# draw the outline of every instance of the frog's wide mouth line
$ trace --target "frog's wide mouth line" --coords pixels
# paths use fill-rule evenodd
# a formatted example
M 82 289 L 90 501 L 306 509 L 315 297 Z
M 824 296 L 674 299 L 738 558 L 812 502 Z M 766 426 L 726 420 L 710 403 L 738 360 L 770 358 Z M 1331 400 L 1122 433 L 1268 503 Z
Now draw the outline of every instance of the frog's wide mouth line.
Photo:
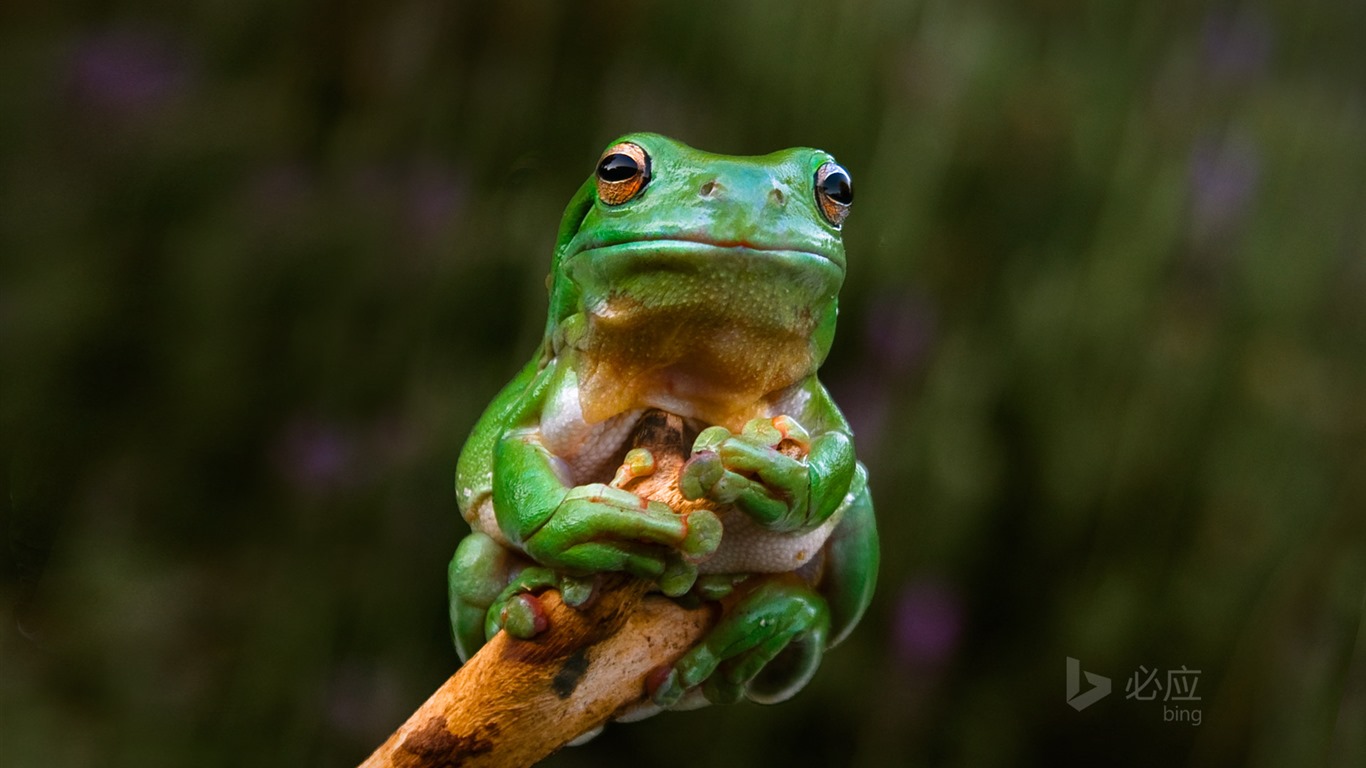
M 567 261 L 588 253 L 607 255 L 619 253 L 624 255 L 638 252 L 665 253 L 673 255 L 739 254 L 755 258 L 770 258 L 800 261 L 812 261 L 836 267 L 843 271 L 843 266 L 828 254 L 815 250 L 786 246 L 757 243 L 744 240 L 715 240 L 682 237 L 673 235 L 661 237 L 637 237 L 627 240 L 588 244 L 565 255 Z

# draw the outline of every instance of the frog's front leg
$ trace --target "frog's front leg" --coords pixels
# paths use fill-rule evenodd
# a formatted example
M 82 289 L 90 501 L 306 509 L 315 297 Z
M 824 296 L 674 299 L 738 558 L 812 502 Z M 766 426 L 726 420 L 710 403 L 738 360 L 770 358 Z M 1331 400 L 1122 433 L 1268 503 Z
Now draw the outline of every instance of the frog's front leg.
M 710 510 L 700 509 L 681 515 L 662 502 L 648 501 L 627 490 L 600 483 L 570 486 L 562 463 L 543 444 L 536 429 L 515 429 L 501 439 L 495 453 L 493 500 L 495 515 L 502 533 L 536 562 L 561 576 L 585 577 L 604 571 L 622 571 L 657 582 L 666 594 L 682 594 L 693 584 L 699 562 L 716 551 L 722 532 L 720 520 Z M 649 471 L 643 463 L 636 471 Z
M 679 485 L 688 499 L 706 498 L 722 504 L 735 504 L 762 525 L 774 531 L 789 532 L 810 529 L 823 523 L 842 503 L 854 477 L 856 464 L 851 437 L 842 431 L 828 431 L 811 439 L 805 429 L 790 415 L 750 420 L 738 435 L 718 425 L 704 430 L 694 443 L 693 454 L 683 469 Z
M 699 692 L 711 703 L 733 703 L 744 697 L 760 703 L 775 703 L 791 697 L 809 681 L 819 667 L 830 629 L 830 615 L 825 599 L 796 578 L 774 576 L 756 580 L 755 587 L 724 612 L 724 617 L 704 639 L 657 679 L 650 689 L 653 701 L 662 708 L 676 705 L 692 692 Z

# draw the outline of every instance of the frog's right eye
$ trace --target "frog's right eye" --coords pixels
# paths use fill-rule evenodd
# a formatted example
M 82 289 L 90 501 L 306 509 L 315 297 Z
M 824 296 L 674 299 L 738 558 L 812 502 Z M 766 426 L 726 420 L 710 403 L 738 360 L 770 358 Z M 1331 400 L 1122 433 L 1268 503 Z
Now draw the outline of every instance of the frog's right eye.
M 818 168 L 815 177 L 815 188 L 816 198 L 823 216 L 836 229 L 840 228 L 848 214 L 853 200 L 852 180 L 846 170 L 833 162 L 827 162 Z
M 598 194 L 603 203 L 610 205 L 617 205 L 627 202 L 638 194 L 650 180 L 650 158 L 640 146 L 630 142 L 622 142 L 607 149 L 598 163 L 596 174 Z

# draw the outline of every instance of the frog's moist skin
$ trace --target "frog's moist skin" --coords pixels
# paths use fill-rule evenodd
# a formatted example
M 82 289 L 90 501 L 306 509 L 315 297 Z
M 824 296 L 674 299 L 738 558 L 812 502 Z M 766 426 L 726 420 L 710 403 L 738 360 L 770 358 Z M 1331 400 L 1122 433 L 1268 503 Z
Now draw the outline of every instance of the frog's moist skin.
M 457 469 L 457 500 L 473 531 L 460 545 L 451 564 L 451 613 L 457 648 L 466 659 L 499 628 L 525 638 L 544 628 L 525 609 L 538 589 L 557 586 L 569 602 L 584 598 L 593 573 L 621 570 L 649 580 L 667 595 L 720 602 L 720 621 L 651 692 L 657 707 L 680 707 L 739 700 L 778 701 L 791 696 L 813 676 L 823 652 L 848 634 L 871 600 L 878 561 L 877 536 L 864 468 L 855 459 L 850 427 L 815 375 L 831 346 L 846 263 L 840 229 L 853 198 L 849 175 L 826 152 L 795 148 L 759 157 L 732 157 L 702 152 L 657 134 L 631 134 L 611 144 L 565 211 L 553 257 L 547 327 L 540 352 L 492 402 L 467 442 Z M 684 495 L 709 506 L 683 515 L 613 485 L 613 478 L 634 466 L 627 453 L 636 425 L 650 408 L 680 416 L 694 444 L 679 480 Z

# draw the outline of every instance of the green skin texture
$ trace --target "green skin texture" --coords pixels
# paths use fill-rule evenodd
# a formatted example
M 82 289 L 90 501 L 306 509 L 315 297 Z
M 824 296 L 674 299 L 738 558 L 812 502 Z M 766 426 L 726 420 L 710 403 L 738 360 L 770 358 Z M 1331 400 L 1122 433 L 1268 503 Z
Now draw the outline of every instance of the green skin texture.
M 701 642 L 651 684 L 652 699 L 660 708 L 749 699 L 768 703 L 789 698 L 813 676 L 824 651 L 847 636 L 871 601 L 879 559 L 876 527 L 864 469 L 855 458 L 850 427 L 814 374 L 831 346 L 845 258 L 839 229 L 823 217 L 814 192 L 814 174 L 831 156 L 815 149 L 793 149 L 758 157 L 732 157 L 700 152 L 661 135 L 633 133 L 618 140 L 633 142 L 649 153 L 651 178 L 634 198 L 614 206 L 603 203 L 591 176 L 569 204 L 560 228 L 551 272 L 549 316 L 542 351 L 497 395 L 474 429 L 459 459 L 456 488 L 467 521 L 491 498 L 501 540 L 477 529 L 462 541 L 450 565 L 450 613 L 458 652 L 466 660 L 500 628 L 526 638 L 545 628 L 535 592 L 557 587 L 571 605 L 591 596 L 593 574 L 620 570 L 652 581 L 665 593 L 690 603 L 727 598 L 723 615 Z M 591 334 L 590 309 L 625 295 L 641 313 L 656 305 L 683 270 L 708 268 L 706 314 L 749 329 L 744 354 L 761 358 L 769 348 L 784 359 L 761 362 L 793 373 L 778 391 L 727 399 L 717 366 L 682 357 L 671 370 L 689 386 L 659 397 L 699 427 L 730 420 L 700 432 L 679 482 L 686 496 L 734 506 L 767 531 L 800 536 L 839 516 L 821 550 L 821 566 L 784 573 L 698 574 L 698 564 L 714 552 L 723 533 L 715 515 L 704 510 L 684 519 L 664 505 L 600 483 L 570 487 L 560 461 L 537 436 L 549 403 L 600 355 L 631 352 L 579 342 Z M 752 418 L 758 403 L 796 403 L 798 413 L 781 413 L 810 438 L 804 459 L 777 452 L 773 413 Z M 632 407 L 658 406 L 647 394 Z M 767 333 L 788 343 L 763 344 Z M 730 297 L 732 283 L 748 292 Z

